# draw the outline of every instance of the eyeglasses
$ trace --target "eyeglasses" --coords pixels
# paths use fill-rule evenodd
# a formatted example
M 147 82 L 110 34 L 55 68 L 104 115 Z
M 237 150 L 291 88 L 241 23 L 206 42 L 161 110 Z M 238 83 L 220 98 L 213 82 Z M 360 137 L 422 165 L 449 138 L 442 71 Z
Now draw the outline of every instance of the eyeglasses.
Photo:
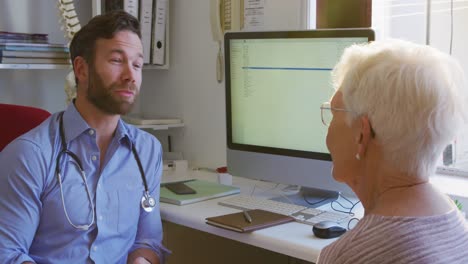
M 325 102 L 320 106 L 321 112 L 321 116 L 322 122 L 325 126 L 329 126 L 333 118 L 333 115 L 332 110 L 335 111 L 340 111 L 354 113 L 353 111 L 342 108 L 337 108 L 331 107 L 331 106 L 330 102 Z

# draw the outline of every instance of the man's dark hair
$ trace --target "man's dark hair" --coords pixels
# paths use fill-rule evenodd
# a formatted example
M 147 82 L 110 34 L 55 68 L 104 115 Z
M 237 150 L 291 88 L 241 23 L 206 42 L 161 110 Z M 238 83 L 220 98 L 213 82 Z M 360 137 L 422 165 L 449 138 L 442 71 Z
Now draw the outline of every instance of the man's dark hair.
M 70 45 L 70 55 L 72 63 L 76 57 L 79 56 L 83 57 L 87 63 L 93 63 L 95 52 L 95 48 L 96 40 L 101 38 L 108 39 L 114 38 L 115 34 L 121 31 L 130 31 L 136 34 L 141 40 L 141 33 L 140 24 L 137 18 L 122 10 L 113 11 L 100 15 L 94 17 L 74 35 Z

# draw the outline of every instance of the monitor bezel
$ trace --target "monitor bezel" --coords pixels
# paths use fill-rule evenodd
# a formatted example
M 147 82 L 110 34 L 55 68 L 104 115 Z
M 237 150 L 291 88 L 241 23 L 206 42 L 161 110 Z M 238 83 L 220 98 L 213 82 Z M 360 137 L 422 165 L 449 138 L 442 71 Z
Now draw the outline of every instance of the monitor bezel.
M 327 161 L 331 161 L 331 155 L 327 153 L 277 148 L 253 145 L 236 143 L 232 141 L 232 126 L 231 103 L 231 90 L 230 67 L 230 41 L 240 39 L 274 39 L 297 38 L 335 38 L 346 37 L 359 38 L 366 37 L 369 42 L 375 40 L 375 34 L 373 30 L 369 28 L 352 28 L 350 29 L 323 29 L 313 30 L 291 31 L 273 31 L 229 32 L 224 35 L 225 66 L 226 118 L 227 140 L 227 147 L 232 150 L 236 150 L 253 152 L 287 156 L 314 159 Z

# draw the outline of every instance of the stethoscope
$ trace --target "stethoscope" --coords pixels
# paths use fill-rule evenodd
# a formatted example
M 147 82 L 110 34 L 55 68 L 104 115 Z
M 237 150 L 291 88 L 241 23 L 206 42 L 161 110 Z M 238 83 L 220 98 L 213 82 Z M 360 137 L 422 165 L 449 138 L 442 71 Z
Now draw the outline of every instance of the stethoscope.
M 63 125 L 63 111 L 60 115 L 60 121 L 59 126 L 62 148 L 58 155 L 56 159 L 56 167 L 55 169 L 59 184 L 62 203 L 65 215 L 68 221 L 74 228 L 82 230 L 87 230 L 94 224 L 95 214 L 95 210 L 94 205 L 89 188 L 87 183 L 87 179 L 80 158 L 76 154 L 69 150 L 68 151 Z M 77 165 L 80 171 L 81 176 L 83 180 L 90 205 L 91 210 L 92 214 L 92 218 L 89 224 L 85 225 L 77 225 L 72 222 L 68 214 L 65 203 L 62 185 L 62 178 L 59 165 L 62 158 L 67 155 L 70 156 Z M 147 212 L 152 212 L 156 206 L 156 202 L 154 198 L 150 196 L 145 174 L 139 157 L 136 151 L 134 143 L 132 145 L 132 152 L 135 159 L 137 163 L 145 189 L 141 201 L 141 205 L 143 210 Z

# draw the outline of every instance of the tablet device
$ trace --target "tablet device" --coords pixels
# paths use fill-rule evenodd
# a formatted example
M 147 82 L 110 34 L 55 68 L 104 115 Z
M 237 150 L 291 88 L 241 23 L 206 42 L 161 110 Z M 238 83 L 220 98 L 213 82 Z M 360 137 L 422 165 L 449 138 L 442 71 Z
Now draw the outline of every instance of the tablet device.
M 165 187 L 171 191 L 179 195 L 188 194 L 194 194 L 197 192 L 183 182 L 175 182 L 173 183 L 168 183 L 163 186 Z

